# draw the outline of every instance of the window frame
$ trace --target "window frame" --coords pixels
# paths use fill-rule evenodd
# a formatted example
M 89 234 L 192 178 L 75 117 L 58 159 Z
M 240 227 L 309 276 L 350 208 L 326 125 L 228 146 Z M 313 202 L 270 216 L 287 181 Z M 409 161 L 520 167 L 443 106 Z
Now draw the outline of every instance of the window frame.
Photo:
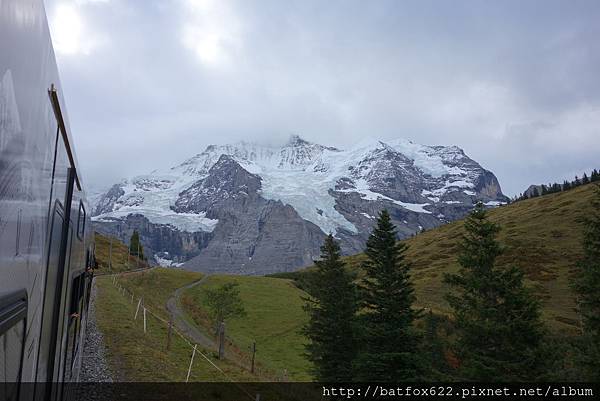
M 85 228 L 86 212 L 85 207 L 83 201 L 80 200 L 79 205 L 78 217 L 77 224 L 77 238 L 82 241 L 85 234 Z
M 27 292 L 24 288 L 17 291 L 8 293 L 0 294 L 0 338 L 17 325 L 23 322 L 23 332 L 21 340 L 21 346 L 18 371 L 17 375 L 18 379 L 17 386 L 17 399 L 19 399 L 20 393 L 20 383 L 22 382 L 23 366 L 27 328 L 28 298 Z

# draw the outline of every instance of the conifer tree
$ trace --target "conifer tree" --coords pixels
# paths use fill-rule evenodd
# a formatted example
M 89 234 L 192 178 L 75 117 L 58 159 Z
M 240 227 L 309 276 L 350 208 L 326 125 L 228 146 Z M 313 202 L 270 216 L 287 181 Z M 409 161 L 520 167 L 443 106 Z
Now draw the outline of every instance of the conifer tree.
M 569 181 L 565 180 L 563 184 L 562 189 L 564 191 L 571 189 L 571 183 Z
M 445 353 L 444 344 L 440 336 L 439 329 L 441 318 L 433 314 L 431 310 L 424 315 L 424 334 L 422 344 L 422 352 L 429 367 L 429 372 L 425 381 L 431 380 L 438 381 L 449 380 L 446 372 L 450 369 L 445 358 Z
M 579 264 L 580 271 L 575 282 L 575 289 L 578 295 L 579 312 L 583 321 L 583 342 L 584 346 L 583 363 L 589 371 L 591 380 L 600 382 L 600 184 L 595 189 L 595 196 L 591 204 L 592 208 L 586 220 L 586 225 L 583 243 L 584 255 L 583 259 Z
M 353 277 L 345 270 L 345 265 L 340 256 L 340 248 L 331 233 L 325 240 L 321 250 L 321 260 L 316 261 L 316 271 L 314 280 L 311 284 L 311 291 L 312 298 L 305 298 L 305 309 L 309 314 L 309 320 L 303 330 L 311 342 L 307 346 L 307 352 L 309 359 L 313 362 L 315 376 L 318 381 L 329 382 L 349 382 L 353 380 L 353 362 L 356 356 L 357 349 L 356 332 L 356 314 L 358 310 L 358 300 L 357 287 L 353 282 Z
M 455 292 L 447 295 L 447 300 L 453 309 L 458 335 L 456 350 L 461 364 L 459 373 L 463 379 L 479 381 L 511 381 L 532 380 L 536 378 L 542 367 L 540 352 L 540 346 L 543 332 L 538 302 L 524 286 L 522 272 L 516 268 L 501 269 L 495 266 L 496 258 L 502 253 L 502 249 L 496 238 L 501 227 L 487 220 L 487 215 L 483 205 L 479 203 L 464 223 L 466 232 L 463 238 L 459 258 L 460 269 L 458 273 L 446 275 L 445 281 L 454 287 Z
M 143 248 L 142 243 L 141 245 L 139 234 L 137 230 L 134 230 L 130 239 L 130 255 L 134 256 L 138 256 L 140 259 L 144 259 Z M 139 250 L 139 256 L 138 253 L 138 248 Z
M 587 184 L 589 183 L 589 179 L 586 173 L 585 172 L 582 178 L 582 184 Z
M 235 282 L 230 282 L 221 285 L 215 288 L 209 288 L 205 289 L 202 295 L 202 299 L 207 311 L 213 322 L 215 330 L 215 335 L 218 335 L 222 323 L 231 318 L 247 316 L 244 306 L 243 301 L 240 295 L 239 284 Z
M 366 275 L 362 284 L 362 293 L 364 313 L 361 317 L 364 332 L 361 341 L 363 346 L 357 359 L 356 367 L 358 381 L 396 382 L 416 380 L 420 373 L 419 343 L 420 339 L 412 324 L 420 313 L 413 306 L 415 300 L 414 291 L 409 274 L 410 268 L 405 255 L 407 247 L 404 243 L 397 242 L 396 231 L 388 212 L 384 209 L 378 217 L 377 225 L 368 239 L 365 253 L 367 258 L 363 265 Z
M 537 187 L 534 186 L 531 194 L 531 198 L 539 197 L 540 195 L 538 191 Z
M 591 175 L 591 182 L 595 182 L 600 180 L 600 173 L 595 169 L 594 169 Z
M 556 183 L 552 184 L 552 193 L 556 193 L 561 192 L 561 188 L 560 184 Z

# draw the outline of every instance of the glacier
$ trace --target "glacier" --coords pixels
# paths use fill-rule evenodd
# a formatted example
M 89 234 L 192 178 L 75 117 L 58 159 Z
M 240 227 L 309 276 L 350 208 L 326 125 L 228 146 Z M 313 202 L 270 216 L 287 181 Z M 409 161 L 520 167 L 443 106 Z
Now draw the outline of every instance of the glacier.
M 260 193 L 265 199 L 280 201 L 293 207 L 302 218 L 315 224 L 325 233 L 337 234 L 340 229 L 356 234 L 359 229 L 336 208 L 336 193 L 357 193 L 363 200 L 377 202 L 389 202 L 416 213 L 431 214 L 430 205 L 438 203 L 449 205 L 462 202 L 450 198 L 440 202 L 443 197 L 454 192 L 462 192 L 468 196 L 475 197 L 475 175 L 471 169 L 461 167 L 460 161 L 466 158 L 462 150 L 455 146 L 427 146 L 400 139 L 385 142 L 369 138 L 346 150 L 311 143 L 294 135 L 284 147 L 258 145 L 249 141 L 226 145 L 210 145 L 204 151 L 173 167 L 123 181 L 118 185 L 122 193 L 107 209 L 98 210 L 93 218 L 97 221 L 108 221 L 121 218 L 130 214 L 142 214 L 150 221 L 157 224 L 168 224 L 180 230 L 190 232 L 200 231 L 211 232 L 218 225 L 218 220 L 207 217 L 205 211 L 199 210 L 194 213 L 177 213 L 172 208 L 180 193 L 207 176 L 210 169 L 222 155 L 229 155 L 250 173 L 258 175 L 261 179 Z M 413 176 L 427 184 L 419 193 L 420 201 L 416 202 L 383 193 L 378 183 L 387 179 L 396 172 L 389 165 L 389 155 L 400 158 L 400 163 L 406 163 L 405 170 L 411 169 Z M 343 188 L 337 188 L 342 179 L 347 185 Z M 494 199 L 487 203 L 493 205 Z

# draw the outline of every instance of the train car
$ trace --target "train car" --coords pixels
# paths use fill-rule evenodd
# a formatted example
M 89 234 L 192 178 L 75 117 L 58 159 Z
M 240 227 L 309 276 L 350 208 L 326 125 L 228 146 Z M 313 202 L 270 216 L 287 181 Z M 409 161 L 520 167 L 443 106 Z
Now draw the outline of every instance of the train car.
M 65 399 L 67 390 L 64 383 L 78 380 L 80 370 L 93 263 L 93 236 L 84 187 L 74 149 L 46 16 L 42 0 L 0 0 L 0 380 L 0 400 L 14 401 L 23 400 L 49 401 Z

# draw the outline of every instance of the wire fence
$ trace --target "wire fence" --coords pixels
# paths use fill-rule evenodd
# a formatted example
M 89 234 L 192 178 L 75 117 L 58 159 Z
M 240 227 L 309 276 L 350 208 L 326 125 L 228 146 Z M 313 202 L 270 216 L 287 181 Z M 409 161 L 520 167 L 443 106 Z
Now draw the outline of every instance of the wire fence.
M 143 296 L 138 297 L 121 284 L 117 278 L 121 274 L 114 274 L 112 277 L 112 284 L 122 296 L 134 304 L 137 299 L 137 304 L 132 320 L 143 319 L 143 330 L 145 334 L 149 329 L 148 321 L 149 315 L 166 326 L 167 330 L 177 335 L 190 347 L 191 355 L 186 375 L 185 382 L 189 382 L 190 376 L 194 366 L 194 361 L 197 355 L 206 361 L 210 367 L 222 375 L 228 381 L 235 385 L 253 401 L 261 399 L 259 393 L 254 396 L 241 386 L 217 365 L 213 362 L 209 356 L 202 352 L 198 345 L 192 341 L 185 335 L 177 329 L 172 321 L 168 321 L 146 307 L 144 303 Z
M 276 382 L 288 382 L 290 379 L 287 369 L 280 370 L 273 366 L 262 358 L 256 351 L 260 348 L 261 344 L 257 343 L 255 338 L 238 333 L 234 336 L 229 335 L 226 331 L 224 337 L 226 348 L 225 354 L 239 362 L 245 368 L 260 377 L 269 381 Z M 194 320 L 198 319 L 201 322 L 198 324 L 208 331 L 212 324 L 208 315 L 197 310 L 199 314 L 193 317 Z M 212 331 L 213 335 L 218 336 L 220 330 L 213 326 Z M 184 294 L 182 298 L 183 305 L 185 306 L 186 299 Z M 272 336 L 274 337 L 282 333 L 277 333 Z

